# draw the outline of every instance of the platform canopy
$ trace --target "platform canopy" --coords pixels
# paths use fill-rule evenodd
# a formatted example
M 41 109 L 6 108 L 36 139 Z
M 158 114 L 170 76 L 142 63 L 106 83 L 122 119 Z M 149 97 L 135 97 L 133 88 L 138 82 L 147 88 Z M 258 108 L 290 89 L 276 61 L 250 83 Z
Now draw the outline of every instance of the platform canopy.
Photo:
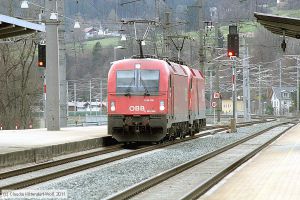
M 13 37 L 29 34 L 36 32 L 45 32 L 45 25 L 42 25 L 33 23 L 23 20 L 15 18 L 9 16 L 1 15 L 0 13 L 0 39 L 10 38 Z
M 257 21 L 267 29 L 273 33 L 276 34 L 283 35 L 295 38 L 300 39 L 300 19 L 298 18 L 285 17 L 267 14 L 263 13 L 259 13 L 255 12 L 254 15 L 257 19 Z

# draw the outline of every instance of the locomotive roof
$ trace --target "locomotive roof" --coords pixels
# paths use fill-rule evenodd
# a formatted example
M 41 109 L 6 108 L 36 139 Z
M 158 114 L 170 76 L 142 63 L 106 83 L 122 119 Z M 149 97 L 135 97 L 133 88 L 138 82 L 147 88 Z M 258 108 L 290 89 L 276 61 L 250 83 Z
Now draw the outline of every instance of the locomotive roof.
M 160 63 L 164 66 L 170 71 L 171 71 L 175 74 L 178 74 L 187 76 L 191 76 L 204 79 L 204 77 L 201 71 L 200 70 L 191 68 L 185 65 L 181 65 L 177 63 L 176 63 L 166 60 L 154 58 L 144 58 L 140 59 L 130 58 L 129 59 L 125 59 L 113 62 L 113 65 L 126 64 L 131 64 L 135 63 L 151 61 Z

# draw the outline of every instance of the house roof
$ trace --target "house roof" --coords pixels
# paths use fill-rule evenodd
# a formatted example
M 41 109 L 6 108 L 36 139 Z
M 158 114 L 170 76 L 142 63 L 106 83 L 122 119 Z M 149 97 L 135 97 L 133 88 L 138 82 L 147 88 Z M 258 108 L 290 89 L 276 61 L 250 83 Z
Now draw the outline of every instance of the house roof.
M 97 29 L 93 27 L 87 27 L 89 28 L 85 28 L 84 31 L 85 33 L 97 31 Z
M 296 87 L 281 87 L 281 89 L 280 91 L 280 87 L 272 87 L 273 93 L 277 98 L 278 99 L 290 99 L 290 97 L 288 98 L 283 98 L 280 94 L 282 93 L 280 92 L 285 92 L 290 93 L 296 91 Z
M 45 32 L 45 25 L 42 25 L 33 23 L 23 20 L 0 14 L 0 39 L 3 39 L 12 37 L 19 36 L 36 32 Z

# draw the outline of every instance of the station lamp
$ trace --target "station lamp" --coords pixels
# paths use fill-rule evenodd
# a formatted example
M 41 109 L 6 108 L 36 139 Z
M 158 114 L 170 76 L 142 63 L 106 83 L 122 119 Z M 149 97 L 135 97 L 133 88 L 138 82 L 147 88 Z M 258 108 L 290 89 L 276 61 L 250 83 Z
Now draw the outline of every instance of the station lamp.
M 125 35 L 122 35 L 121 37 L 121 41 L 126 41 L 127 39 Z
M 58 13 L 52 12 L 50 15 L 50 20 L 58 20 Z
M 28 9 L 29 8 L 28 1 L 22 1 L 21 4 L 21 8 L 24 9 Z
M 79 29 L 80 28 L 80 24 L 79 21 L 75 21 L 74 25 L 74 29 Z

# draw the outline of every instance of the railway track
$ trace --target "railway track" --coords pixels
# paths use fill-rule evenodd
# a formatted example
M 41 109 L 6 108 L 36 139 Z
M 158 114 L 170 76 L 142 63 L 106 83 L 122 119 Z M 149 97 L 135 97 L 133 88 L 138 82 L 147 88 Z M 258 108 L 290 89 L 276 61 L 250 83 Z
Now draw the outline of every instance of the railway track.
M 117 144 L 101 150 L 94 151 L 80 155 L 70 157 L 54 161 L 44 163 L 36 165 L 25 167 L 20 168 L 15 170 L 8 171 L 6 172 L 0 173 L 0 181 L 4 179 L 12 177 L 35 171 L 64 164 L 80 160 L 88 158 L 105 154 L 120 150 L 122 149 L 122 145 L 121 144 Z
M 286 122 L 271 127 L 252 135 L 246 137 L 238 141 L 223 147 L 207 154 L 201 156 L 191 161 L 185 163 L 137 184 L 127 189 L 109 197 L 107 199 L 113 200 L 126 199 L 130 198 L 135 199 L 181 199 L 183 200 L 196 199 L 203 194 L 223 178 L 260 151 L 275 140 L 292 127 L 291 122 Z M 282 126 L 286 126 L 286 129 L 277 134 L 271 135 L 273 136 L 266 139 L 264 133 Z M 183 195 L 178 192 L 186 187 L 193 187 Z M 217 162 L 222 167 L 211 167 L 216 165 Z M 176 196 L 169 196 L 172 192 Z M 259 145 L 259 141 L 265 141 Z M 246 154 L 240 155 L 242 151 Z M 191 183 L 193 179 L 195 186 Z M 198 172 L 202 172 L 201 176 Z M 223 155 L 223 160 L 221 159 Z
M 139 148 L 135 150 L 125 150 L 120 144 L 107 148 L 103 150 L 89 153 L 64 159 L 32 166 L 2 173 L 0 173 L 0 195 L 2 190 L 13 189 L 20 189 L 28 186 L 33 185 L 51 180 L 57 178 L 102 165 L 115 161 L 157 149 L 176 144 L 208 135 L 211 135 L 228 129 L 228 126 L 213 126 L 211 127 L 207 127 L 201 132 L 194 136 L 161 144 L 143 147 Z M 120 154 L 101 159 L 97 159 L 91 162 L 77 163 L 76 162 L 86 159 L 115 152 L 122 151 L 128 151 Z M 238 127 L 250 126 L 258 122 L 242 123 L 238 124 Z M 62 165 L 75 163 L 70 167 L 66 167 Z M 48 170 L 52 168 L 56 168 L 53 170 Z M 208 132 L 203 133 L 204 130 Z

